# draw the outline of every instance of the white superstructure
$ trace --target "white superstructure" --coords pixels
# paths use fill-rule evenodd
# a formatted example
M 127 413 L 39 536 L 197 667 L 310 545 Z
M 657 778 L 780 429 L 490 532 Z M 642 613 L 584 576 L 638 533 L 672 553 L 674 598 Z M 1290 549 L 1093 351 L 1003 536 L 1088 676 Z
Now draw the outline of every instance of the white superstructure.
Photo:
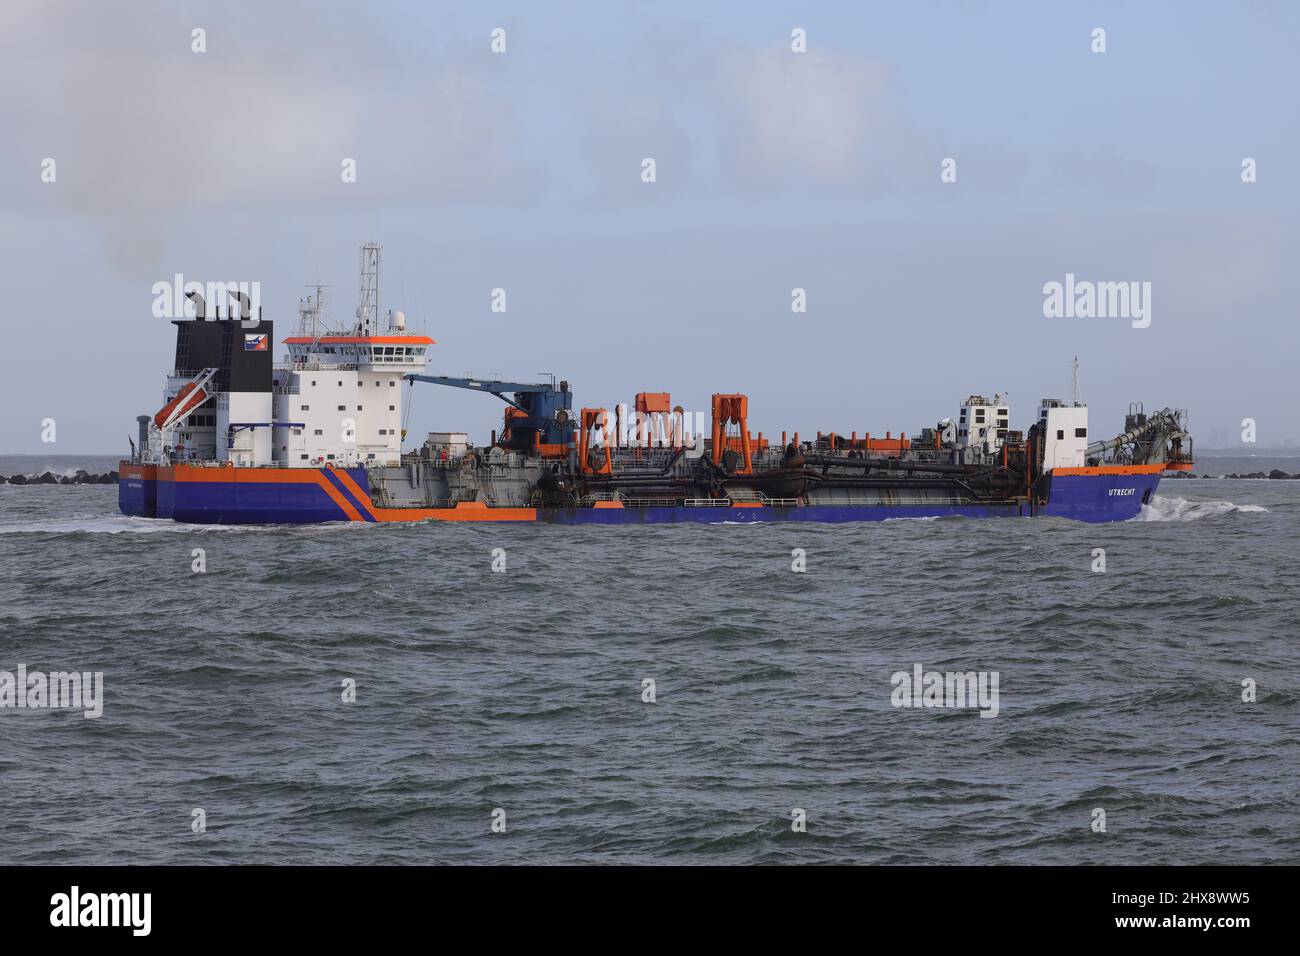
M 992 402 L 980 395 L 971 396 L 961 405 L 957 425 L 957 441 L 960 446 L 980 446 L 987 453 L 993 453 L 999 449 L 1007 437 L 1009 408 L 1000 394 L 995 394 Z
M 271 392 L 218 392 L 216 396 L 216 435 L 228 436 L 227 442 L 216 442 L 216 461 L 228 461 L 237 465 L 267 465 L 273 462 L 272 443 L 274 428 L 273 397 Z
M 1078 402 L 1068 404 L 1058 399 L 1043 399 L 1040 405 L 1039 422 L 1043 439 L 1043 471 L 1049 472 L 1058 467 L 1082 467 L 1086 465 L 1086 452 L 1088 444 L 1088 412 L 1086 404 Z
M 177 321 L 177 361 L 164 389 L 164 405 L 151 428 L 142 428 L 141 460 L 231 463 L 240 466 L 316 467 L 400 464 L 401 457 L 403 376 L 425 370 L 432 338 L 407 329 L 406 316 L 390 310 L 385 324 L 378 318 L 381 246 L 370 242 L 362 247 L 357 322 L 345 328 L 325 319 L 323 286 L 300 303 L 298 333 L 286 339 L 287 361 L 272 363 L 272 322 L 241 323 L 233 314 L 211 320 Z
M 280 466 L 400 464 L 402 433 L 402 382 L 404 375 L 425 370 L 431 338 L 405 331 L 403 315 L 393 312 L 385 335 L 347 334 L 287 337 L 288 360 L 274 371 L 274 417 L 278 425 L 272 459 Z

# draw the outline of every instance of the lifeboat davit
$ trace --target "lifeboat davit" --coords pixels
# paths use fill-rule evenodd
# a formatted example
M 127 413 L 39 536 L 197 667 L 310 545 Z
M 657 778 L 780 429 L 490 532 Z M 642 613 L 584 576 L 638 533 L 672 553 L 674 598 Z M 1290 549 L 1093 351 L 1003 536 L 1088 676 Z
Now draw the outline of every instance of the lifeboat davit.
M 182 387 L 174 398 L 165 405 L 154 417 L 155 427 L 162 428 L 165 422 L 179 409 L 180 417 L 196 408 L 204 402 L 208 396 L 204 389 L 191 382 Z

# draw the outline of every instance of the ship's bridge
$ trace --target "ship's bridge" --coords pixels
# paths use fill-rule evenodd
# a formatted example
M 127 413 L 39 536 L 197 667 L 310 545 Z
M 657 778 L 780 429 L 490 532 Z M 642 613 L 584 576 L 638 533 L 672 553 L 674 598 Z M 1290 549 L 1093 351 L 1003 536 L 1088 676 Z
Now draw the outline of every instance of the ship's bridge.
M 273 451 L 275 462 L 291 468 L 324 464 L 397 464 L 401 453 L 402 425 L 401 388 L 404 375 L 424 370 L 434 339 L 395 327 L 380 335 L 368 335 L 361 329 L 338 333 L 290 336 L 284 340 L 289 358 L 274 375 L 274 419 L 280 426 Z
M 404 372 L 421 370 L 427 365 L 427 347 L 437 343 L 428 336 L 413 334 L 391 334 L 379 336 L 356 335 L 293 336 L 283 340 L 288 350 L 288 367 L 337 366 L 356 366 L 359 370 Z

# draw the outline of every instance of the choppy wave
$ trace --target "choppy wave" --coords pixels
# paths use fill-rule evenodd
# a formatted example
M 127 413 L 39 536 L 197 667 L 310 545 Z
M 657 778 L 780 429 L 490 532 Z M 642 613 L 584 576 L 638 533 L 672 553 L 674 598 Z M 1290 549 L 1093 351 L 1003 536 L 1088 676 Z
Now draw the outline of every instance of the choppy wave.
M 1259 505 L 1247 504 L 1239 505 L 1229 501 L 1215 500 L 1191 501 L 1183 498 L 1161 496 L 1157 495 L 1149 505 L 1142 506 L 1140 514 L 1133 520 L 1142 521 L 1190 521 L 1211 518 L 1216 518 L 1235 513 L 1269 513 L 1269 509 Z
M 1300 671 L 1300 578 L 1283 572 L 1300 562 L 1300 481 L 1180 484 L 1144 512 L 1145 524 L 1092 525 L 1060 519 L 821 524 L 583 526 L 453 523 L 224 527 L 120 517 L 112 486 L 0 495 L 0 666 L 104 672 L 104 715 L 91 721 L 74 712 L 1 716 L 0 776 L 17 799 L 0 816 L 0 857 L 11 863 L 656 863 L 1217 863 L 1226 857 L 1298 863 L 1295 733 L 1300 693 L 1266 676 Z M 999 714 L 893 707 L 893 673 L 926 670 L 999 673 Z M 1097 842 L 1087 826 L 1094 807 L 1118 813 L 1125 839 Z M 209 807 L 212 840 L 191 839 L 188 808 Z M 50 762 L 9 757 L 44 752 L 55 739 L 60 786 L 50 786 Z M 510 836 L 490 833 L 492 807 L 508 812 Z M 1260 678 L 1258 703 L 1241 700 L 1246 676 Z M 807 809 L 808 832 L 790 831 L 793 807 Z M 1110 572 L 1094 573 L 1095 547 L 1107 548 Z M 791 548 L 806 549 L 806 572 L 793 573 Z M 193 546 L 206 551 L 206 574 L 193 573 Z M 355 703 L 340 697 L 354 677 Z
M 59 535 L 92 534 L 225 533 L 280 534 L 291 532 L 314 535 L 335 532 L 363 532 L 376 527 L 370 523 L 339 521 L 305 525 L 289 524 L 228 525 L 187 523 L 166 519 L 146 518 L 117 514 L 76 516 L 12 522 L 0 521 L 0 534 L 54 534 Z
M 119 515 L 107 517 L 89 517 L 8 523 L 0 524 L 0 534 L 75 534 L 79 533 L 102 534 L 128 534 L 173 533 L 250 530 L 248 526 L 207 525 L 187 524 L 164 520 L 132 517 Z

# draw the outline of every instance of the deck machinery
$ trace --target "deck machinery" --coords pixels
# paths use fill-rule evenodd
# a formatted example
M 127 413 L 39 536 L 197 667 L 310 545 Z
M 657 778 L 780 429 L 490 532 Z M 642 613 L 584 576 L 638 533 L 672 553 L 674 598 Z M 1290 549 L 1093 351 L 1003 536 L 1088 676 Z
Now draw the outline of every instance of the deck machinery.
M 1183 412 L 1166 408 L 1148 417 L 1138 405 L 1131 408 L 1123 435 L 1087 444 L 1086 406 L 1045 399 L 1038 419 L 1026 433 L 1007 429 L 1007 406 L 974 395 L 961 407 L 962 430 L 947 418 L 915 436 L 819 433 L 809 440 L 783 432 L 779 444 L 749 431 L 747 395 L 713 394 L 707 433 L 694 429 L 681 406 L 672 407 L 669 393 L 639 393 L 633 409 L 582 408 L 574 419 L 568 383 L 521 383 L 408 374 L 407 379 L 489 392 L 507 403 L 501 434 L 481 449 L 464 444 L 457 455 L 430 444 L 404 456 L 401 467 L 372 469 L 371 484 L 377 502 L 388 508 L 445 507 L 479 501 L 492 507 L 535 508 L 541 515 L 630 508 L 655 521 L 701 509 L 762 507 L 822 520 L 925 514 L 1020 515 L 1055 513 L 1067 514 L 1101 520 L 1122 504 L 1129 513 L 1148 501 L 1155 484 L 1117 496 L 1114 480 L 1191 468 L 1191 443 Z M 1100 481 L 1096 501 L 1062 500 L 1051 487 L 1093 472 Z

